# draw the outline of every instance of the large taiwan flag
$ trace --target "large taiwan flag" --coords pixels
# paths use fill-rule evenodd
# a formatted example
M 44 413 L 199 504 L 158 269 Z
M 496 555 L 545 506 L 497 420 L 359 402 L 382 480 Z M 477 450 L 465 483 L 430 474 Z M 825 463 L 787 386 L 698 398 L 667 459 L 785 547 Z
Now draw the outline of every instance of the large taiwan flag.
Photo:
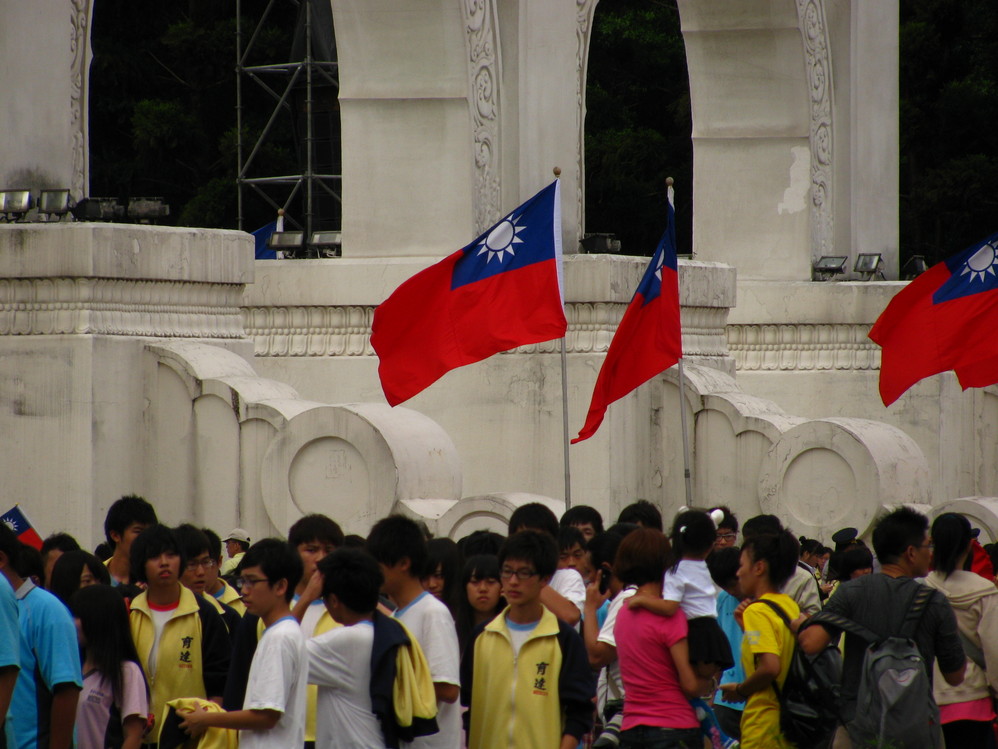
M 0 517 L 0 522 L 2 522 L 15 533 L 19 541 L 40 550 L 42 545 L 42 540 L 22 510 L 19 505 L 15 505 Z
M 596 382 L 585 424 L 573 444 L 589 438 L 597 431 L 610 404 L 626 395 L 643 383 L 677 363 L 682 355 L 678 277 L 673 205 L 668 203 L 668 221 L 666 230 L 623 317 L 611 342 Z
M 379 374 L 386 399 L 393 406 L 410 399 L 452 369 L 488 358 L 498 352 L 562 337 L 567 329 L 561 285 L 562 248 L 561 243 L 560 188 L 557 179 L 468 245 L 406 281 L 374 311 L 371 342 L 380 359 Z
M 926 377 L 950 370 L 955 371 L 963 387 L 981 387 L 998 383 L 998 240 L 997 233 L 938 264 L 919 276 L 895 296 L 871 329 L 869 337 L 882 348 L 880 379 L 880 394 L 885 405 L 890 405 L 915 383 Z

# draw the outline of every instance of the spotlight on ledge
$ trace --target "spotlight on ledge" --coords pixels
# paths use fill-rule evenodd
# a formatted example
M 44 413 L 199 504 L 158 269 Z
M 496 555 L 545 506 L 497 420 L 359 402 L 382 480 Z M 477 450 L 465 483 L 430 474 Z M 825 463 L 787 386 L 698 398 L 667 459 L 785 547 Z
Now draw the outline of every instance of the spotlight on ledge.
M 867 281 L 871 280 L 875 275 L 879 275 L 884 280 L 884 275 L 880 268 L 882 261 L 882 253 L 860 253 L 857 256 L 853 269 L 854 272 L 860 274 L 862 280 Z
M 312 233 L 310 247 L 315 248 L 318 257 L 332 258 L 341 257 L 342 249 L 342 234 L 338 231 L 317 231 Z
M 24 218 L 27 213 L 32 207 L 33 202 L 30 191 L 26 189 L 6 189 L 0 192 L 0 209 L 6 221 L 17 221 Z
M 278 258 L 283 258 L 289 255 L 295 255 L 301 248 L 304 241 L 304 231 L 275 231 L 270 236 L 267 243 L 268 249 L 275 251 Z
M 48 189 L 40 191 L 37 203 L 38 214 L 49 217 L 45 220 L 49 220 L 53 217 L 61 218 L 69 213 L 71 205 L 71 195 L 69 189 Z
M 844 273 L 846 264 L 848 260 L 848 256 L 822 256 L 812 265 L 812 280 L 823 281 L 829 280 L 832 276 Z
M 69 210 L 77 221 L 122 221 L 125 216 L 125 207 L 119 203 L 117 198 L 86 197 L 79 202 Z
M 169 207 L 161 197 L 140 197 L 130 199 L 127 208 L 127 215 L 129 219 L 138 223 L 154 223 L 159 219 L 167 217 L 170 214 Z
M 619 254 L 621 251 L 621 241 L 615 238 L 615 234 L 611 233 L 589 233 L 584 236 L 580 243 L 580 251 L 585 254 L 594 254 L 601 253 Z
M 928 268 L 924 255 L 914 255 L 906 261 L 901 270 L 900 274 L 901 280 L 911 280 L 925 272 Z

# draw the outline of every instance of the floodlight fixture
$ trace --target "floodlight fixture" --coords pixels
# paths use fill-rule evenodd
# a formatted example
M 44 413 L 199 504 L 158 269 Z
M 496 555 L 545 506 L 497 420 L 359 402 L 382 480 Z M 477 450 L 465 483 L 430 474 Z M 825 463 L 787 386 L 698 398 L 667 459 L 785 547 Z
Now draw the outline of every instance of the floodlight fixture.
M 291 231 L 273 232 L 270 236 L 267 243 L 268 249 L 283 252 L 294 252 L 300 249 L 304 240 L 304 232 L 297 230 Z
M 139 197 L 129 199 L 127 210 L 127 215 L 130 220 L 140 223 L 151 223 L 159 219 L 167 217 L 170 213 L 169 206 L 162 197 Z
M 861 275 L 862 280 L 871 280 L 873 276 L 879 274 L 883 279 L 883 273 L 879 270 L 882 263 L 882 253 L 859 253 L 854 264 L 853 271 Z
M 813 280 L 828 280 L 831 276 L 844 273 L 846 264 L 848 260 L 848 256 L 822 256 L 812 265 Z
M 37 202 L 38 213 L 44 215 L 62 217 L 69 213 L 71 201 L 71 194 L 69 189 L 41 189 Z
M 585 254 L 619 254 L 621 251 L 621 241 L 612 233 L 589 233 L 580 240 L 580 251 Z
M 338 231 L 317 231 L 312 233 L 311 237 L 310 246 L 315 249 L 318 256 L 330 258 L 341 257 L 342 251 L 342 233 Z
M 98 221 L 109 221 L 123 220 L 125 215 L 125 207 L 119 203 L 117 198 L 88 197 L 81 200 L 69 210 L 76 220 L 89 222 Z
M 901 270 L 900 276 L 902 280 L 911 280 L 925 272 L 928 268 L 924 255 L 914 255 L 906 261 Z
M 30 190 L 26 189 L 6 189 L 2 191 L 3 199 L 0 210 L 8 221 L 16 221 L 23 218 L 31 208 L 33 203 Z

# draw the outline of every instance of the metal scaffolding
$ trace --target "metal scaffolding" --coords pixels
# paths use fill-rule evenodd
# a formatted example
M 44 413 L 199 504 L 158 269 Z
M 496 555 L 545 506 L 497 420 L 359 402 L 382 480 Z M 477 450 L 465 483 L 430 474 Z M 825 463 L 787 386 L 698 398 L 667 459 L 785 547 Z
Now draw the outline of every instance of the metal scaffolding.
M 236 0 L 236 82 L 238 225 L 243 230 L 245 190 L 250 189 L 275 210 L 284 210 L 285 226 L 303 231 L 306 240 L 300 255 L 318 257 L 320 252 L 310 242 L 315 231 L 338 231 L 341 227 L 341 174 L 324 172 L 340 172 L 339 118 L 338 113 L 338 68 L 328 0 L 269 0 L 244 47 L 242 0 Z M 271 13 L 279 5 L 292 7 L 298 15 L 295 37 L 289 55 L 290 62 L 258 65 L 247 65 Z M 289 121 L 292 133 L 297 133 L 297 164 L 301 173 L 279 175 L 257 174 L 254 167 L 261 150 L 279 124 Z M 244 83 L 247 78 L 255 83 L 274 101 L 270 115 L 255 141 L 249 144 L 244 129 Z M 325 97 L 328 107 L 317 106 L 316 93 L 323 90 L 334 95 Z M 324 118 L 329 127 L 317 128 L 317 118 Z M 316 59 L 315 49 L 318 45 L 319 56 L 333 59 Z M 304 139 L 300 132 L 304 123 Z M 318 158 L 319 147 L 323 158 Z

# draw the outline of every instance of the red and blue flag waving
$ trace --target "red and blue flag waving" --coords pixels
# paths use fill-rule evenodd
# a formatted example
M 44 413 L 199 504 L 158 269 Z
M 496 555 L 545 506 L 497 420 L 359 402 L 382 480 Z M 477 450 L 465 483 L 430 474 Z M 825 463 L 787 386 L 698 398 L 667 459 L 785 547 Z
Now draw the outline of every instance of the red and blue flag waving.
M 42 539 L 36 531 L 21 509 L 19 505 L 15 505 L 0 517 L 0 522 L 2 522 L 15 533 L 19 541 L 37 549 L 41 549 L 42 543 Z
M 987 386 L 998 382 L 998 341 L 995 331 L 998 326 L 998 233 L 937 264 L 919 276 L 894 297 L 871 329 L 868 337 L 882 347 L 880 394 L 885 405 L 889 405 L 922 378 L 954 369 L 963 388 Z
M 502 351 L 563 337 L 567 329 L 561 285 L 562 248 L 561 243 L 560 187 L 557 179 L 468 245 L 406 281 L 374 311 L 371 343 L 379 357 L 379 374 L 386 399 L 393 406 L 410 399 L 452 369 L 484 359 Z
M 674 210 L 670 200 L 668 204 L 667 227 L 611 342 L 597 379 L 585 424 L 573 444 L 592 437 L 601 424 L 609 404 L 623 397 L 648 380 L 677 363 L 682 354 L 677 256 L 675 238 Z

